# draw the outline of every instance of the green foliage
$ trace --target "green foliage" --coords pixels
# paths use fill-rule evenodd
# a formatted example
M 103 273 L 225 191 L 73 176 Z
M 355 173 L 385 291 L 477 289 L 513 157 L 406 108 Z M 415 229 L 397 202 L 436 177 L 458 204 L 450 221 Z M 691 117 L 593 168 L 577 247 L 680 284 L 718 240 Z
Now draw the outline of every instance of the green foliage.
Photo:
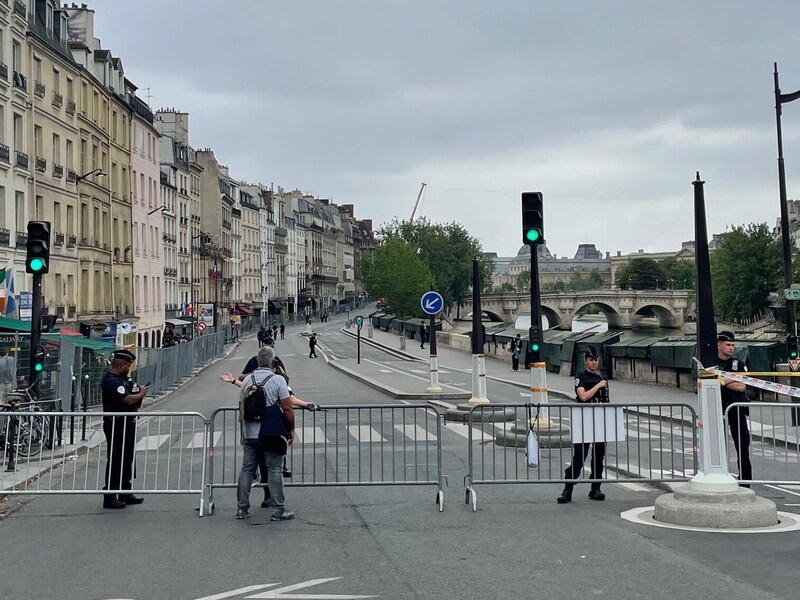
M 385 297 L 392 310 L 398 315 L 415 316 L 421 315 L 420 298 L 430 288 L 434 280 L 427 265 L 423 262 L 413 245 L 400 239 L 385 239 L 370 255 L 364 258 L 362 266 L 365 289 L 371 297 Z
M 616 273 L 615 284 L 621 289 L 645 290 L 664 289 L 682 289 L 693 290 L 695 286 L 695 262 L 691 260 L 682 260 L 671 258 L 660 261 L 656 261 L 650 258 L 635 258 L 619 268 Z
M 447 224 L 433 224 L 423 217 L 412 221 L 400 221 L 396 219 L 379 230 L 379 237 L 384 240 L 398 239 L 406 242 L 419 251 L 419 258 L 433 275 L 434 287 L 442 296 L 448 310 L 453 306 L 462 303 L 469 296 L 472 285 L 472 260 L 478 257 L 481 286 L 483 290 L 491 289 L 491 278 L 493 271 L 493 260 L 483 254 L 480 242 L 475 238 L 461 225 L 455 222 Z
M 671 258 L 658 262 L 666 283 L 665 287 L 669 289 L 691 290 L 695 289 L 696 266 L 694 260 L 680 260 L 675 258 Z
M 521 292 L 525 292 L 530 290 L 531 280 L 531 275 L 530 270 L 525 270 L 517 274 L 516 281 L 516 287 L 517 291 Z
M 592 271 L 588 275 L 581 273 L 574 273 L 570 279 L 565 285 L 565 289 L 571 291 L 587 291 L 591 290 L 602 289 L 604 284 L 602 276 L 596 271 Z
M 769 293 L 777 289 L 783 289 L 782 278 L 783 268 L 781 239 L 773 238 L 767 225 L 763 223 L 735 227 L 722 240 L 719 248 L 710 255 L 715 313 L 724 320 L 743 320 L 761 312 L 766 306 Z

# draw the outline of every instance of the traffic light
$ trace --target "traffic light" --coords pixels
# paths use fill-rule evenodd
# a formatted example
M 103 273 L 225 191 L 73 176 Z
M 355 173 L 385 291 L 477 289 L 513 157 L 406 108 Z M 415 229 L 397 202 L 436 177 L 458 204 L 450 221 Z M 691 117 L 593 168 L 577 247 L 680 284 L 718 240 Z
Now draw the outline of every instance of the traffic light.
M 528 339 L 529 347 L 529 363 L 540 362 L 540 354 L 542 342 L 541 335 L 541 328 L 539 327 L 533 326 L 529 328 L 529 335 Z
M 26 272 L 33 274 L 45 274 L 49 272 L 50 238 L 50 222 L 44 221 L 30 221 L 27 225 L 28 235 L 26 245 L 27 254 L 26 257 Z
M 543 195 L 539 192 L 527 192 L 522 194 L 522 230 L 523 244 L 528 245 L 539 245 L 544 244 Z
M 798 346 L 798 337 L 793 334 L 788 334 L 786 338 L 787 355 L 789 360 L 797 360 L 800 356 L 800 352 Z
M 41 344 L 35 347 L 33 355 L 33 365 L 35 373 L 40 373 L 44 370 L 45 356 L 45 349 Z
M 309 297 L 307 299 L 307 305 L 310 306 L 312 305 L 312 299 L 313 298 Z

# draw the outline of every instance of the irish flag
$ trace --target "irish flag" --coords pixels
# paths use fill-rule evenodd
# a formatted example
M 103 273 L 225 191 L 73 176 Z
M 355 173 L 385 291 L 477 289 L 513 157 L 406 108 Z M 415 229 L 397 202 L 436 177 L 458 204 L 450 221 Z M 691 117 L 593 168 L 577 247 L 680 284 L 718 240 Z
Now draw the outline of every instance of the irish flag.
M 14 272 L 12 259 L 9 261 L 5 268 L 0 269 L 0 313 L 5 314 L 14 314 L 17 308 L 15 299 Z

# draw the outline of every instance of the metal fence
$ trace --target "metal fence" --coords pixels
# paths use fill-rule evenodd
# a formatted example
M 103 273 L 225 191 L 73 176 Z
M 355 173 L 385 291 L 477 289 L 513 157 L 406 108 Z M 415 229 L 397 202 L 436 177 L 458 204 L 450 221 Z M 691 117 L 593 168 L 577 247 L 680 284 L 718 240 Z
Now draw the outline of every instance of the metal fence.
M 205 514 L 204 492 L 208 423 L 202 414 L 185 412 L 139 412 L 135 421 L 127 419 L 132 413 L 34 412 L 18 411 L 0 413 L 3 419 L 3 452 L 6 468 L 0 471 L 0 487 L 4 494 L 28 495 L 125 493 L 148 494 L 197 494 L 200 499 L 200 515 Z M 74 446 L 65 445 L 49 454 L 39 452 L 32 454 L 27 450 L 36 445 L 39 432 L 51 423 L 71 419 L 83 420 L 88 442 L 77 453 Z M 110 454 L 124 452 L 123 460 L 131 450 L 135 473 L 131 489 L 123 489 L 121 481 L 106 481 L 106 462 Z M 129 427 L 135 430 L 130 432 L 132 449 L 110 449 L 103 431 L 105 418 L 110 435 L 125 438 Z M 12 450 L 16 453 L 16 463 L 10 471 L 7 458 Z
M 324 412 L 310 412 L 296 409 L 296 439 L 287 456 L 286 468 L 292 475 L 284 482 L 291 487 L 334 486 L 385 486 L 430 485 L 437 487 L 436 501 L 440 511 L 444 509 L 441 437 L 441 416 L 435 407 L 424 404 L 392 404 L 388 405 L 344 405 L 327 408 Z M 225 407 L 215 411 L 210 420 L 209 465 L 208 469 L 209 513 L 214 511 L 214 490 L 220 488 L 236 488 L 241 462 L 241 426 L 238 407 Z
M 549 404 L 540 406 L 521 403 L 478 405 L 470 410 L 468 417 L 468 473 L 465 478 L 466 500 L 477 511 L 477 496 L 474 486 L 480 484 L 515 484 L 617 481 L 622 478 L 654 482 L 687 482 L 697 470 L 697 446 L 696 413 L 688 404 Z M 537 466 L 531 467 L 525 453 L 528 433 L 532 425 L 540 447 Z M 579 449 L 585 461 L 577 477 L 566 469 Z M 595 451 L 603 455 L 604 468 L 598 477 L 590 478 Z M 597 451 L 591 446 L 596 439 Z
M 738 474 L 739 481 L 747 483 L 796 484 L 800 483 L 800 428 L 797 424 L 800 416 L 800 407 L 789 403 L 778 403 L 757 402 L 753 403 L 734 403 L 725 410 L 726 435 L 730 432 L 728 453 L 730 473 Z M 746 465 L 741 465 L 743 458 Z

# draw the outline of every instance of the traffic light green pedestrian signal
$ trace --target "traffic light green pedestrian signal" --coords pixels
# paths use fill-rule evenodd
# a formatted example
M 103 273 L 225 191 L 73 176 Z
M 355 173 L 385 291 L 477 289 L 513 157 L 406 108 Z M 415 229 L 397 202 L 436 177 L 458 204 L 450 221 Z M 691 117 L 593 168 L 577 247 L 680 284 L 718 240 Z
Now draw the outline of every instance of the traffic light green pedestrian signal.
M 800 350 L 798 347 L 798 337 L 793 334 L 789 334 L 786 339 L 787 351 L 788 359 L 793 360 L 800 358 Z
M 531 360 L 528 362 L 539 362 L 539 355 L 541 348 L 542 341 L 541 336 L 541 328 L 533 326 L 529 328 L 528 344 L 529 342 L 529 350 L 531 354 Z
M 50 223 L 46 221 L 32 221 L 27 224 L 28 234 L 26 244 L 26 272 L 33 274 L 45 274 L 49 272 L 50 240 Z
M 523 244 L 528 245 L 537 245 L 544 244 L 543 198 L 541 192 L 526 192 L 521 195 L 522 201 L 522 224 Z
M 43 346 L 39 345 L 34 349 L 33 358 L 34 369 L 37 373 L 41 373 L 44 369 L 45 357 L 45 350 Z

